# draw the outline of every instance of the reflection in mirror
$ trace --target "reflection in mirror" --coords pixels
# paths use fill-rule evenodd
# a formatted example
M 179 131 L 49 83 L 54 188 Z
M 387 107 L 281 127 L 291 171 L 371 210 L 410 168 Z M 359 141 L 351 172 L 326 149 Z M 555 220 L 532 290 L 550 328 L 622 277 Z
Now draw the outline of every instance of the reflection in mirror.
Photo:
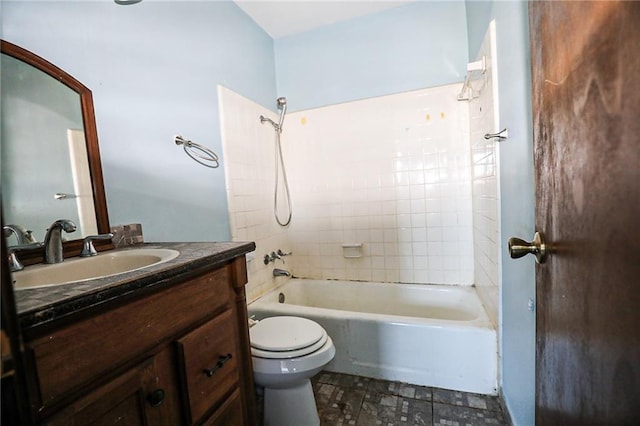
M 9 247 L 43 241 L 47 227 L 57 219 L 69 219 L 77 225 L 77 232 L 64 236 L 70 239 L 80 239 L 86 236 L 109 231 L 91 91 L 66 73 L 47 61 L 15 45 L 2 41 L 1 72 L 1 156 L 2 201 L 5 227 L 3 233 Z M 65 255 L 73 256 L 80 242 L 76 240 L 65 245 Z M 29 257 L 38 257 L 34 251 Z
M 93 205 L 93 196 L 91 188 L 79 95 L 68 87 L 34 67 L 10 56 L 2 54 L 1 100 L 2 116 L 1 130 L 2 146 L 2 172 L 4 213 L 7 223 L 25 227 L 35 241 L 43 241 L 45 230 L 56 218 L 70 219 L 78 225 L 78 237 L 97 234 L 97 227 Z M 9 239 L 9 245 L 26 243 L 16 233 L 15 240 Z

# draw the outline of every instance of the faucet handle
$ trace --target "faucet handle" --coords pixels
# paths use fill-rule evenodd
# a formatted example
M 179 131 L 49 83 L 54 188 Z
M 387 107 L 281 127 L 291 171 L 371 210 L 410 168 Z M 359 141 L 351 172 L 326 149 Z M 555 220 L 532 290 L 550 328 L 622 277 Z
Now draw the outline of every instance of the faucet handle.
M 44 243 L 36 242 L 35 243 L 19 244 L 20 245 L 9 246 L 7 249 L 8 261 L 8 265 L 11 272 L 15 272 L 20 271 L 24 269 L 23 265 L 17 257 L 17 253 L 22 251 L 42 248 Z
M 115 235 L 112 233 L 103 234 L 88 236 L 83 239 L 83 246 L 79 257 L 88 257 L 97 255 L 97 252 L 93 244 L 93 240 L 105 240 L 112 239 Z
M 11 272 L 15 272 L 23 270 L 24 268 L 23 264 L 20 262 L 16 255 L 15 251 L 10 248 L 8 248 L 8 264 Z
M 284 261 L 281 256 L 283 255 L 287 256 L 286 255 L 285 253 L 284 255 L 280 249 L 277 254 L 274 250 L 270 254 L 266 254 L 264 257 L 264 264 L 267 265 L 271 262 L 275 262 L 278 258 L 279 259 Z
M 291 251 L 286 253 L 281 250 L 282 249 L 278 249 L 277 254 L 277 255 L 281 257 L 288 256 L 294 254 Z

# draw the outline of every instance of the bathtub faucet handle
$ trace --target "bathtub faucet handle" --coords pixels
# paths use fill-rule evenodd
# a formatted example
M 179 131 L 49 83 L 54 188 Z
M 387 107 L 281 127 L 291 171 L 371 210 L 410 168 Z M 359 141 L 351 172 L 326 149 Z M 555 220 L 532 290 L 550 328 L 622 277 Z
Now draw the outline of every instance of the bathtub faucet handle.
M 276 259 L 282 260 L 281 256 L 275 252 L 272 251 L 270 255 L 270 260 L 273 262 L 275 262 Z
M 278 249 L 277 254 L 278 256 L 282 257 L 292 255 L 292 252 L 285 253 L 280 249 Z
M 272 251 L 271 254 L 266 254 L 264 257 L 264 264 L 267 265 L 272 262 L 275 262 L 276 259 L 280 259 L 280 257 L 276 255 L 276 253 Z
M 282 260 L 281 255 L 281 250 L 278 250 L 278 253 L 272 251 L 270 255 L 268 254 L 264 256 L 264 264 L 267 265 L 271 262 L 275 262 L 278 259 Z

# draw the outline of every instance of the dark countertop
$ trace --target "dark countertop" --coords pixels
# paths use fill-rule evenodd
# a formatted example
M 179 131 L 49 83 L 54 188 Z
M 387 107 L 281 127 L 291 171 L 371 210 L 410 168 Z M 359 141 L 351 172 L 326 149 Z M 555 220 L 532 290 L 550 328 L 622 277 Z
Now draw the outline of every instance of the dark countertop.
M 167 281 L 182 276 L 195 273 L 221 265 L 234 258 L 255 250 L 255 244 L 251 242 L 199 242 L 197 243 L 148 243 L 122 248 L 115 251 L 134 250 L 141 248 L 160 248 L 173 249 L 180 252 L 179 256 L 169 261 L 142 269 L 113 276 L 48 287 L 18 290 L 14 291 L 19 323 L 23 329 L 36 327 L 77 313 L 124 296 L 128 296 L 137 291 L 160 285 L 166 285 Z

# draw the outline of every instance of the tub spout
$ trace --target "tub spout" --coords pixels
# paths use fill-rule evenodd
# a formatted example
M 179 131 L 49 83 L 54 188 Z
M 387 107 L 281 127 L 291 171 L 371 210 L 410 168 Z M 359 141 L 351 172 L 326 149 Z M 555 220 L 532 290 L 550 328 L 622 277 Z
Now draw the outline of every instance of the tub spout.
M 288 271 L 281 269 L 275 268 L 273 271 L 273 276 L 276 277 L 282 276 L 291 277 L 291 273 Z

